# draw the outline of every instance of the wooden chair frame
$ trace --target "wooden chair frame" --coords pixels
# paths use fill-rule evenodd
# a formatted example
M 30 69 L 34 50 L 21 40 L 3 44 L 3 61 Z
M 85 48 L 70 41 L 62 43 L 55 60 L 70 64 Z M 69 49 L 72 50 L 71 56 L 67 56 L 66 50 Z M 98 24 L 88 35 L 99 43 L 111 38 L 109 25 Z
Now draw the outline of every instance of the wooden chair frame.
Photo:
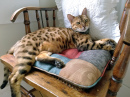
M 114 54 L 110 63 L 110 68 L 114 67 L 113 69 L 106 71 L 104 76 L 101 80 L 94 88 L 87 90 L 77 90 L 77 88 L 71 87 L 70 85 L 70 87 L 61 81 L 47 74 L 37 70 L 32 70 L 29 74 L 25 76 L 24 81 L 33 87 L 37 90 L 42 92 L 44 94 L 49 97 L 93 97 L 116 97 L 117 93 L 119 90 L 121 86 L 122 80 L 124 77 L 127 69 L 129 56 L 130 54 L 130 0 L 127 0 L 122 16 L 120 23 L 120 28 L 121 36 L 119 41 L 116 47 Z M 45 11 L 45 15 L 46 21 L 47 26 L 49 26 L 48 17 L 48 11 L 52 11 L 53 13 L 53 26 L 56 26 L 55 21 L 55 12 L 57 9 L 57 7 L 46 8 L 34 7 L 24 7 L 15 11 L 11 18 L 11 21 L 14 22 L 19 14 L 23 11 L 24 17 L 25 31 L 27 35 L 27 33 L 31 33 L 29 17 L 28 11 L 31 10 L 35 11 L 36 15 L 36 19 L 38 24 L 38 29 L 44 27 L 43 22 L 43 21 L 41 18 L 42 26 L 41 26 L 40 22 L 40 18 L 38 18 L 41 16 L 42 17 L 42 11 Z M 15 65 L 15 61 L 16 63 L 14 56 L 12 55 L 7 54 L 0 57 L 1 62 L 5 65 L 12 71 L 12 69 Z M 22 94 L 23 97 L 34 97 L 32 94 L 21 86 L 21 90 Z M 39 16 L 39 15 L 38 11 L 40 12 L 40 16 Z M 118 57 L 118 61 L 117 59 Z

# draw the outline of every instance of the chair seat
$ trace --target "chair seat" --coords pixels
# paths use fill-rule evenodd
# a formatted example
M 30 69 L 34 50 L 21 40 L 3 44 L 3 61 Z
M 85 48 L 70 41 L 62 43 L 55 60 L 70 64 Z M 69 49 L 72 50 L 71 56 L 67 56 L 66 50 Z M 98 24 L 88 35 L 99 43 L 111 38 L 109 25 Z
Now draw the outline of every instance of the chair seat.
M 90 89 L 86 90 L 77 89 L 72 87 L 65 84 L 61 81 L 45 73 L 35 69 L 31 69 L 33 70 L 28 74 L 25 76 L 24 81 L 36 89 L 36 90 L 41 91 L 41 92 L 49 97 L 57 97 L 55 96 L 62 97 L 87 97 L 85 96 L 90 97 L 106 97 L 106 96 L 108 89 L 110 81 L 109 81 L 112 74 L 112 70 L 106 71 L 105 75 L 103 77 L 99 83 L 94 87 Z M 16 62 L 14 56 L 9 54 L 5 55 L 4 55 L 0 57 L 1 62 L 7 66 L 10 70 L 11 72 L 12 70 L 12 69 L 15 65 Z

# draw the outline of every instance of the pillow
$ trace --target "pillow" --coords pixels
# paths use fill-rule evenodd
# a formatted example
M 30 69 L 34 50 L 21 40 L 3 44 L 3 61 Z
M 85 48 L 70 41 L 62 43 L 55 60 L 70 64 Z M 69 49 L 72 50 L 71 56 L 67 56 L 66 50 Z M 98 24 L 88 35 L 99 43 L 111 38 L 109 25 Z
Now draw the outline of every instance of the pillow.
M 79 87 L 82 88 L 90 88 L 96 85 L 100 80 L 104 74 L 105 71 L 107 67 L 107 64 L 111 58 L 111 56 L 109 52 L 104 50 L 92 50 L 80 52 L 79 53 L 77 49 L 68 49 L 70 50 L 66 50 L 60 54 L 53 54 L 50 56 L 55 57 L 60 59 L 67 65 L 64 68 L 60 69 L 56 67 L 53 65 L 37 61 L 35 62 L 34 67 L 47 73 L 55 76 L 69 83 Z
M 119 23 L 117 22 L 117 18 L 118 18 L 116 14 L 117 14 L 117 11 L 115 9 L 116 6 L 119 1 L 120 0 L 55 0 L 58 8 L 59 10 L 58 12 L 59 26 L 62 26 L 62 28 L 64 23 L 65 27 L 70 28 L 71 26 L 67 17 L 67 14 L 71 14 L 75 16 L 77 16 L 81 14 L 83 9 L 86 7 L 88 11 L 88 16 L 90 19 L 90 34 L 92 38 L 92 39 L 96 40 L 104 38 L 109 38 L 114 39 L 117 43 L 120 37 Z

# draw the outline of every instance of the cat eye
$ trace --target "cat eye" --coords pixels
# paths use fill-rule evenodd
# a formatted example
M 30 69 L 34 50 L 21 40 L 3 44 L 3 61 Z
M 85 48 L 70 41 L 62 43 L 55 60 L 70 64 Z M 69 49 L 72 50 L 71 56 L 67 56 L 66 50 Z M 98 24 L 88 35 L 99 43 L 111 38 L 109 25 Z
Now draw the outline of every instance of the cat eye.
M 85 22 L 88 22 L 88 19 L 85 19 Z
M 80 22 L 77 22 L 77 24 L 80 24 Z

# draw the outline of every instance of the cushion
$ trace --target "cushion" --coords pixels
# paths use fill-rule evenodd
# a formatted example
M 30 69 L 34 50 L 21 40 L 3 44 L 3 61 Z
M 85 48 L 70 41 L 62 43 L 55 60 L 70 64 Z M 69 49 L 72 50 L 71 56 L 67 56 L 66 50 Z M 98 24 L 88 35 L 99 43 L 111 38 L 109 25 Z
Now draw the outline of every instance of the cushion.
M 105 71 L 107 67 L 108 63 L 111 58 L 111 56 L 109 52 L 104 50 L 91 50 L 80 52 L 79 53 L 77 49 L 69 49 L 64 51 L 60 54 L 53 54 L 50 56 L 55 57 L 60 59 L 67 65 L 63 68 L 58 68 L 53 65 L 45 63 L 38 61 L 35 62 L 34 67 L 47 73 L 58 77 L 63 80 L 75 86 L 77 86 L 81 88 L 90 88 L 96 85 L 100 80 L 104 74 Z
M 86 7 L 88 11 L 87 14 L 90 19 L 90 33 L 91 37 L 95 40 L 105 38 L 109 38 L 113 39 L 117 42 L 118 42 L 120 35 L 119 26 L 119 22 L 118 24 L 117 18 L 118 18 L 116 14 L 117 14 L 117 11 L 115 9 L 116 6 L 119 1 L 120 0 L 55 0 L 59 11 L 58 12 L 59 26 L 66 26 L 64 27 L 70 28 L 71 26 L 69 21 L 67 17 L 67 14 L 71 14 L 75 16 L 80 15 L 85 7 Z

